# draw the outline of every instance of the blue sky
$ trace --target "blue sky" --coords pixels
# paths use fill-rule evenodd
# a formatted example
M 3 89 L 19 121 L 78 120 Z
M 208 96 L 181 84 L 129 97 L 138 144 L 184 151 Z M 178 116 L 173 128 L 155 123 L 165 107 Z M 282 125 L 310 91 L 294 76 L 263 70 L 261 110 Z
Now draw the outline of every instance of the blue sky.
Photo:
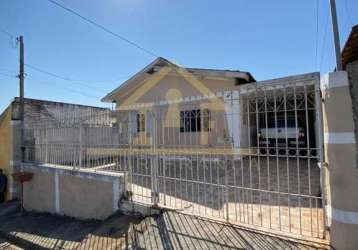
M 60 3 L 99 23 L 161 56 L 185 66 L 224 69 L 234 69 L 250 71 L 259 81 L 288 75 L 319 71 L 323 73 L 330 71 L 334 68 L 334 54 L 328 4 L 329 0 L 319 0 L 318 23 L 318 34 L 317 29 L 316 0 L 225 0 L 221 1 L 187 0 L 176 1 L 168 0 L 101 0 L 56 0 Z M 11 40 L 3 31 L 9 32 L 15 36 L 23 35 L 25 42 L 25 62 L 70 80 L 63 80 L 26 68 L 25 97 L 109 107 L 109 105 L 100 102 L 100 98 L 152 61 L 153 57 L 112 36 L 55 6 L 46 0 L 1 0 L 0 5 L 0 63 L 0 113 L 18 93 L 18 79 L 14 77 L 18 71 L 18 49 Z M 337 5 L 342 46 L 348 35 L 353 24 L 358 24 L 358 0 L 337 0 Z

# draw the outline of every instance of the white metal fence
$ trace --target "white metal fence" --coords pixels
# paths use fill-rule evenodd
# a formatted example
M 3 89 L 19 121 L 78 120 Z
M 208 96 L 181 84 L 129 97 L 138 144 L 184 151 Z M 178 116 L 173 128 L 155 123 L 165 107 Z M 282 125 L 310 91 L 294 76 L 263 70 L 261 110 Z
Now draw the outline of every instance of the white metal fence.
M 209 217 L 222 219 L 237 223 L 300 235 L 322 238 L 325 230 L 323 175 L 319 165 L 323 160 L 322 155 L 321 117 L 319 90 L 318 81 L 305 81 L 257 86 L 245 85 L 237 91 L 226 91 L 209 96 L 203 96 L 129 107 L 125 110 L 108 112 L 90 117 L 81 117 L 71 121 L 43 122 L 27 126 L 26 135 L 27 140 L 26 161 L 113 171 L 124 171 L 128 173 L 128 188 L 133 194 L 135 200 Z

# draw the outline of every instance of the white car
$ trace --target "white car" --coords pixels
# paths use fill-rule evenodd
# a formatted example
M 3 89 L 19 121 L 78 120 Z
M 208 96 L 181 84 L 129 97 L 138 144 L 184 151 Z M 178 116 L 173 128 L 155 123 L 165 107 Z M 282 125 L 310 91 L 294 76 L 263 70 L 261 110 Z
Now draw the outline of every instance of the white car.
M 291 126 L 296 124 L 291 122 L 287 122 L 287 124 L 282 124 L 282 122 L 278 122 L 275 127 L 262 128 L 258 131 L 260 154 L 266 154 L 268 153 L 273 155 L 276 154 L 276 149 L 280 155 L 289 153 L 291 155 L 296 154 L 297 148 L 304 148 L 306 145 L 306 134 L 304 128 L 301 127 Z M 305 150 L 300 149 L 299 152 L 302 155 L 306 154 Z

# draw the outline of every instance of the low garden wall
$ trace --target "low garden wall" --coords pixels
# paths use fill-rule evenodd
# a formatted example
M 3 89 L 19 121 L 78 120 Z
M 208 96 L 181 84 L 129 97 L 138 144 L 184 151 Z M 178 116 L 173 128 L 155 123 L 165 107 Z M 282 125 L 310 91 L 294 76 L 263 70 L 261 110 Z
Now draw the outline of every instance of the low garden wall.
M 22 171 L 30 172 L 34 174 L 31 180 L 24 183 L 23 192 L 24 206 L 25 210 L 45 212 L 69 216 L 81 219 L 97 219 L 101 220 L 108 217 L 118 210 L 119 201 L 125 189 L 125 174 L 103 171 L 85 170 L 87 169 L 75 170 L 71 167 L 52 165 L 23 164 Z

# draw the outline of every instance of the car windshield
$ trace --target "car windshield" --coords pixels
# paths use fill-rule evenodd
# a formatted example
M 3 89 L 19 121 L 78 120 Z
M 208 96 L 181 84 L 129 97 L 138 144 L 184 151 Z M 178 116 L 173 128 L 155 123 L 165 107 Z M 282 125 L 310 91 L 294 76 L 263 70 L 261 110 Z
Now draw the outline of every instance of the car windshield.
M 294 119 L 287 119 L 287 128 L 297 127 L 296 126 L 296 124 Z M 277 120 L 277 128 L 285 128 L 286 126 L 285 120 Z M 273 121 L 268 125 L 270 125 L 269 128 L 275 128 L 276 126 L 275 121 Z

